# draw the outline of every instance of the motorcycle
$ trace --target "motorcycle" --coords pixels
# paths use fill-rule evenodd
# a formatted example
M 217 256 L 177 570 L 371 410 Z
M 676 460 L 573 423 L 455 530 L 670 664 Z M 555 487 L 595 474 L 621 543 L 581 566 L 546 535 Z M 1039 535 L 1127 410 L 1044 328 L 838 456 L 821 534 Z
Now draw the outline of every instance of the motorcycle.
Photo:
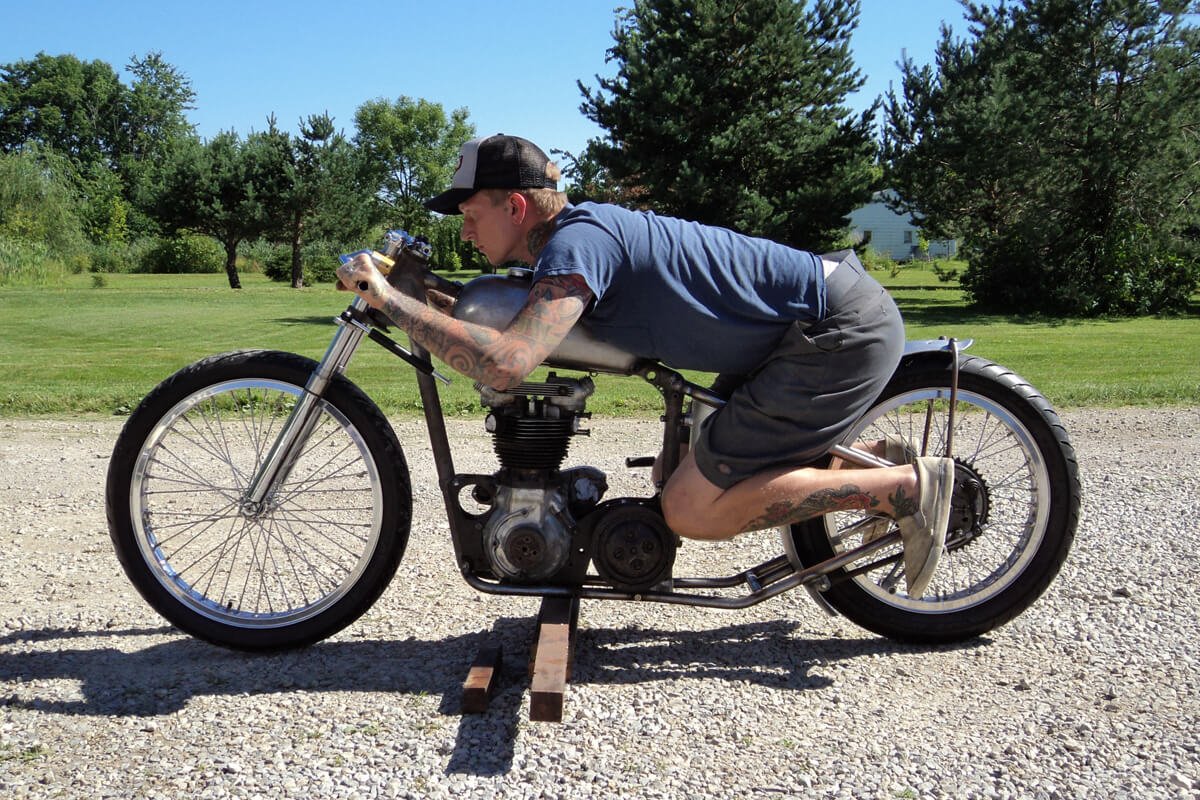
M 128 419 L 115 445 L 107 477 L 106 510 L 112 543 L 128 577 L 147 602 L 180 630 L 230 649 L 269 651 L 308 645 L 345 628 L 371 607 L 396 573 L 409 537 L 413 496 L 403 448 L 384 414 L 343 372 L 366 338 L 414 366 L 458 568 L 464 580 L 478 592 L 528 597 L 649 602 L 741 609 L 803 586 L 822 607 L 880 635 L 907 642 L 946 643 L 978 636 L 1007 622 L 1029 607 L 1054 579 L 1071 546 L 1081 505 L 1077 463 L 1066 431 L 1047 399 L 1012 371 L 966 352 L 971 340 L 911 341 L 884 391 L 827 456 L 857 466 L 889 466 L 869 444 L 899 437 L 910 455 L 945 454 L 956 463 L 951 520 L 943 558 L 932 585 L 919 600 L 905 593 L 899 533 L 891 521 L 862 511 L 841 511 L 781 528 L 779 555 L 732 575 L 677 577 L 672 568 L 682 541 L 665 523 L 658 503 L 661 487 L 705 418 L 726 400 L 668 368 L 599 342 L 581 322 L 546 361 L 549 376 L 503 391 L 476 385 L 499 465 L 491 474 L 456 474 L 436 383 L 443 379 L 419 344 L 406 349 L 388 336 L 388 321 L 357 298 L 337 319 L 338 327 L 321 361 L 282 351 L 238 351 L 205 358 L 181 369 L 150 392 Z M 606 497 L 607 475 L 592 466 L 563 466 L 571 439 L 581 433 L 596 374 L 642 379 L 663 395 L 661 474 L 652 497 Z M 452 316 L 500 329 L 518 312 L 531 284 L 527 269 L 452 283 L 433 272 L 426 240 L 393 231 L 376 263 L 420 271 L 427 287 L 454 298 Z M 651 466 L 653 456 L 628 458 L 630 468 Z

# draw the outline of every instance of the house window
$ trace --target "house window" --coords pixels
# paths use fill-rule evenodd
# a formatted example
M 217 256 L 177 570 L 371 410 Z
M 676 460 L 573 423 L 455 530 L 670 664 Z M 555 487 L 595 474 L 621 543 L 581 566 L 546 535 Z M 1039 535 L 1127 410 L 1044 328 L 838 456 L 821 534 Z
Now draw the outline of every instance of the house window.
M 913 240 L 912 230 L 906 230 L 903 234 L 903 243 L 908 244 L 912 244 Z

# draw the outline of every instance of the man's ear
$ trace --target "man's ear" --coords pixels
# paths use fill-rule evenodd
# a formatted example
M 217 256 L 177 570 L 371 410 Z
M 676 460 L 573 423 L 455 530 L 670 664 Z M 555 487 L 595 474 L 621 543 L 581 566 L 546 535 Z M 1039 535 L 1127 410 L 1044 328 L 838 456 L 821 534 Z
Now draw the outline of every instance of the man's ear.
M 506 208 L 514 225 L 520 226 L 524 223 L 526 216 L 529 212 L 529 201 L 521 192 L 513 192 L 508 195 L 506 203 Z

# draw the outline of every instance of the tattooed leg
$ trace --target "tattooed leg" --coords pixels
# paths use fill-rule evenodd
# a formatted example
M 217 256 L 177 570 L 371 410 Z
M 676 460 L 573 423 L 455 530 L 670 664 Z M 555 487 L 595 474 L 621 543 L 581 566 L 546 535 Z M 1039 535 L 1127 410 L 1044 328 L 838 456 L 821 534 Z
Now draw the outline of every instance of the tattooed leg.
M 836 511 L 865 510 L 894 517 L 910 514 L 916 495 L 916 472 L 912 466 L 863 469 L 780 469 L 761 473 L 724 490 L 714 485 L 701 474 L 690 452 L 666 486 L 662 498 L 663 511 L 669 526 L 679 535 L 691 538 L 716 539 L 727 538 L 741 532 L 786 525 Z
M 771 504 L 762 515 L 749 521 L 741 528 L 741 532 L 770 528 L 801 521 L 833 512 L 853 510 L 874 509 L 881 505 L 880 501 L 856 485 L 847 483 L 838 488 L 819 489 L 805 498 L 795 501 L 788 499 L 777 501 Z

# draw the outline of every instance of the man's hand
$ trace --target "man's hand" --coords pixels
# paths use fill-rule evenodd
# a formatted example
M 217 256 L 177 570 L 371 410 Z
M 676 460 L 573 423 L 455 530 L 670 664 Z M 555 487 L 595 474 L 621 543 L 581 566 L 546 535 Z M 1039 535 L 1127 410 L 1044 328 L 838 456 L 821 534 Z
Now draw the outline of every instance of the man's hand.
M 388 283 L 404 294 L 423 303 L 427 302 L 425 283 L 425 276 L 428 269 L 425 263 L 405 253 L 399 253 L 396 262 L 387 278 Z
M 378 308 L 382 304 L 387 284 L 386 278 L 375 266 L 367 254 L 359 254 L 338 269 L 339 289 L 346 289 L 355 292 L 372 306 Z

